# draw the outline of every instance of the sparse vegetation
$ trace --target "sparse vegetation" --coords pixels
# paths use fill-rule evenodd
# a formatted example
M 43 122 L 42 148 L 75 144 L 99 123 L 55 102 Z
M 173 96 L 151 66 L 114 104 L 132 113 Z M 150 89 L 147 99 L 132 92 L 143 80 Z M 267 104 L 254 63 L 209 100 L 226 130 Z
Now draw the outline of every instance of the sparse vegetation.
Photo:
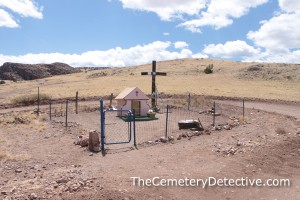
M 17 113 L 11 112 L 13 113 L 9 113 L 0 115 L 0 125 L 1 123 L 12 124 L 28 124 L 33 120 L 33 116 L 28 113 Z
M 34 105 L 34 104 L 38 99 L 38 95 L 36 94 L 32 94 L 28 95 L 24 95 L 16 97 L 11 100 L 11 102 L 14 106 L 21 105 L 27 106 L 30 105 Z M 49 96 L 45 94 L 41 94 L 39 95 L 40 101 L 50 100 L 50 96 Z
M 210 74 L 213 73 L 213 66 L 214 68 L 213 64 L 209 64 L 204 70 L 205 75 L 206 74 Z
M 0 84 L 5 84 L 5 81 L 4 80 L 0 80 Z
M 280 135 L 286 134 L 287 133 L 285 129 L 283 128 L 277 128 L 275 132 Z
M 16 155 L 11 153 L 7 151 L 4 151 L 0 150 L 0 160 L 9 160 L 14 161 L 21 160 L 25 161 L 26 160 L 30 160 L 31 158 L 31 156 L 27 154 L 20 154 Z

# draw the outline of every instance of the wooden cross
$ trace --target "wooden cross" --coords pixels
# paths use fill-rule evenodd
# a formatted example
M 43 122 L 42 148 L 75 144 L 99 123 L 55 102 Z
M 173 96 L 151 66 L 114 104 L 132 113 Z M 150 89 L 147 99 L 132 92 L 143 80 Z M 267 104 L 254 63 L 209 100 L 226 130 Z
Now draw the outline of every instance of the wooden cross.
M 152 61 L 152 72 L 148 73 L 150 72 L 141 72 L 141 75 L 151 75 L 152 77 L 152 88 L 151 103 L 152 109 L 156 109 L 155 100 L 155 95 L 156 85 L 155 80 L 156 82 L 156 77 L 157 75 L 161 76 L 165 76 L 168 74 L 164 72 L 156 72 L 156 61 Z

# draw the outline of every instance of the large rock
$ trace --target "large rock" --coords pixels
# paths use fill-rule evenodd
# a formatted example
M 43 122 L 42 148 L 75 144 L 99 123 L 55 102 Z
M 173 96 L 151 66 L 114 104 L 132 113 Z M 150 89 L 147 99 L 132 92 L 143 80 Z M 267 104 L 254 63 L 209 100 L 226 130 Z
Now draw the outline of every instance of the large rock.
M 90 151 L 95 152 L 99 152 L 100 150 L 100 144 L 99 133 L 97 131 L 93 130 L 92 129 L 89 133 L 89 142 L 88 146 Z
M 0 68 L 0 79 L 17 81 L 20 80 L 30 80 L 44 78 L 49 77 L 55 75 L 69 74 L 72 73 L 80 72 L 80 70 L 63 63 L 41 64 L 27 64 L 15 63 L 5 62 Z

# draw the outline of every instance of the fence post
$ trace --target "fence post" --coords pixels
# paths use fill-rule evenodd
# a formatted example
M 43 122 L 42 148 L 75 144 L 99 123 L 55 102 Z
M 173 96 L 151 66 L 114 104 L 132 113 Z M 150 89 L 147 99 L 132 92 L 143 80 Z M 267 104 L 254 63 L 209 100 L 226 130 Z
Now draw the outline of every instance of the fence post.
M 245 99 L 243 99 L 243 121 L 245 121 Z
M 214 100 L 213 107 L 213 126 L 215 126 L 215 115 L 216 111 L 215 102 Z
M 109 105 L 111 109 L 112 107 L 112 103 L 113 97 L 113 93 L 111 93 L 110 98 L 110 102 Z
M 50 122 L 52 118 L 52 106 L 51 105 L 52 103 L 50 98 L 49 103 L 49 107 L 50 113 L 49 111 Z
M 105 150 L 104 145 L 105 145 L 104 141 L 105 137 L 104 132 L 104 112 L 103 103 L 103 99 L 100 99 L 100 126 L 101 126 L 100 128 L 101 132 L 100 130 L 101 134 L 101 149 L 102 155 L 105 155 Z
M 78 91 L 76 91 L 76 101 L 75 105 L 76 109 L 76 114 L 78 114 Z
M 133 130 L 134 144 L 134 145 L 137 150 L 136 137 L 136 128 L 135 124 L 136 126 L 135 121 L 135 109 L 133 109 L 133 120 L 132 118 L 133 122 Z
M 66 101 L 66 112 L 65 125 L 67 128 L 68 124 L 66 123 L 68 123 L 67 119 L 68 121 L 68 98 Z
M 188 110 L 190 110 L 191 98 L 191 96 L 189 92 L 188 99 Z
M 168 136 L 168 119 L 169 115 L 168 117 L 169 111 L 169 105 L 167 105 L 166 119 L 166 124 L 165 137 L 166 139 Z
M 37 98 L 38 103 L 37 114 L 39 117 L 40 108 L 39 110 L 40 104 L 40 100 L 39 87 L 38 88 L 38 100 Z

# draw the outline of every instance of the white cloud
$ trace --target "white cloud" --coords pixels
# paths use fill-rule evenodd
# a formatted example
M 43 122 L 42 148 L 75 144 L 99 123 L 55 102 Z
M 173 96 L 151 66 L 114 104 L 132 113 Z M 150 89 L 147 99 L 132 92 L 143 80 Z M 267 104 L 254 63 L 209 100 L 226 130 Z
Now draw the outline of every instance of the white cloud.
M 156 13 L 160 18 L 161 20 L 168 21 L 174 19 L 183 18 L 184 15 L 190 15 L 188 16 L 198 15 L 201 9 L 205 8 L 205 5 L 207 0 L 184 0 L 186 1 L 180 0 L 127 0 L 119 0 L 123 3 L 123 7 L 126 8 L 143 11 L 152 12 Z
M 201 53 L 195 53 L 197 54 L 193 54 L 192 57 L 193 58 L 207 58 L 209 57 L 205 54 Z
M 163 35 L 165 36 L 169 36 L 171 34 L 167 32 L 164 32 Z
M 256 46 L 259 47 L 264 48 L 264 52 L 258 55 L 252 57 L 259 61 L 272 62 L 300 63 L 299 51 L 300 53 L 300 29 L 299 31 L 300 23 L 299 19 L 300 17 L 300 5 L 298 0 L 279 0 L 279 6 L 281 9 L 281 11 L 276 13 L 273 17 L 268 20 L 261 21 L 261 26 L 258 30 L 254 31 L 249 31 L 247 35 L 248 39 L 253 41 Z
M 12 12 L 17 13 L 23 17 L 31 17 L 39 19 L 43 19 L 42 9 L 44 8 L 40 7 L 37 7 L 36 3 L 32 0 L 0 0 L 0 8 L 8 9 Z M 8 12 L 3 10 L 4 9 L 0 9 L 0 27 L 4 26 L 12 28 L 20 26 L 18 24 Z
M 300 16 L 300 12 L 298 13 L 284 13 L 274 17 L 267 21 L 263 23 L 259 30 L 255 31 L 250 31 L 247 35 L 248 39 L 253 40 L 256 45 L 267 49 L 271 51 L 276 52 L 289 51 L 290 48 L 300 48 L 300 22 L 299 20 Z
M 248 13 L 251 8 L 254 8 L 269 1 L 267 0 L 249 0 L 245 1 L 237 0 L 184 0 L 186 1 L 178 0 L 168 0 L 170 1 L 162 0 L 119 0 L 123 3 L 123 7 L 131 9 L 156 13 L 160 18 L 161 20 L 170 21 L 168 20 L 179 19 L 184 21 L 177 26 L 182 27 L 193 32 L 201 32 L 200 28 L 204 26 L 213 26 L 216 30 L 227 26 L 233 23 L 233 19 L 239 18 L 244 15 Z M 187 15 L 189 20 L 185 19 Z
M 214 57 L 229 58 L 246 58 L 251 57 L 260 53 L 260 49 L 256 49 L 253 47 L 247 44 L 245 41 L 238 40 L 236 41 L 229 41 L 224 44 L 210 44 L 205 47 L 203 51 L 203 53 L 214 56 Z
M 208 6 L 206 11 L 203 11 L 199 17 L 179 24 L 179 27 L 184 27 L 188 30 L 195 32 L 201 32 L 200 28 L 204 26 L 213 26 L 216 30 L 230 25 L 233 23 L 233 19 L 239 18 L 248 13 L 251 8 L 254 8 L 269 1 L 267 0 L 249 0 L 245 1 L 235 0 L 226 0 L 228 1 L 220 0 L 211 0 Z
M 177 49 L 183 49 L 189 46 L 186 42 L 182 41 L 178 41 L 174 43 L 174 47 Z
M 11 15 L 4 10 L 0 9 L 0 27 L 3 27 L 1 26 L 5 27 L 14 28 L 18 27 L 18 25 Z
M 299 0 L 277 0 L 279 1 L 279 5 L 282 10 L 288 12 L 299 12 L 300 8 L 300 5 Z
M 104 51 L 91 51 L 85 52 L 81 54 L 68 54 L 54 53 L 32 54 L 28 54 L 20 56 L 14 56 L 0 55 L 0 66 L 5 62 L 33 63 L 46 63 L 61 62 L 69 64 L 72 66 L 96 66 L 117 67 L 137 65 L 149 63 L 153 60 L 169 60 L 185 58 L 192 58 L 192 51 L 186 48 L 181 50 L 180 52 L 176 51 L 169 51 L 168 49 L 173 44 L 170 42 L 155 41 L 155 42 L 141 46 L 139 45 L 126 49 L 118 47 Z

